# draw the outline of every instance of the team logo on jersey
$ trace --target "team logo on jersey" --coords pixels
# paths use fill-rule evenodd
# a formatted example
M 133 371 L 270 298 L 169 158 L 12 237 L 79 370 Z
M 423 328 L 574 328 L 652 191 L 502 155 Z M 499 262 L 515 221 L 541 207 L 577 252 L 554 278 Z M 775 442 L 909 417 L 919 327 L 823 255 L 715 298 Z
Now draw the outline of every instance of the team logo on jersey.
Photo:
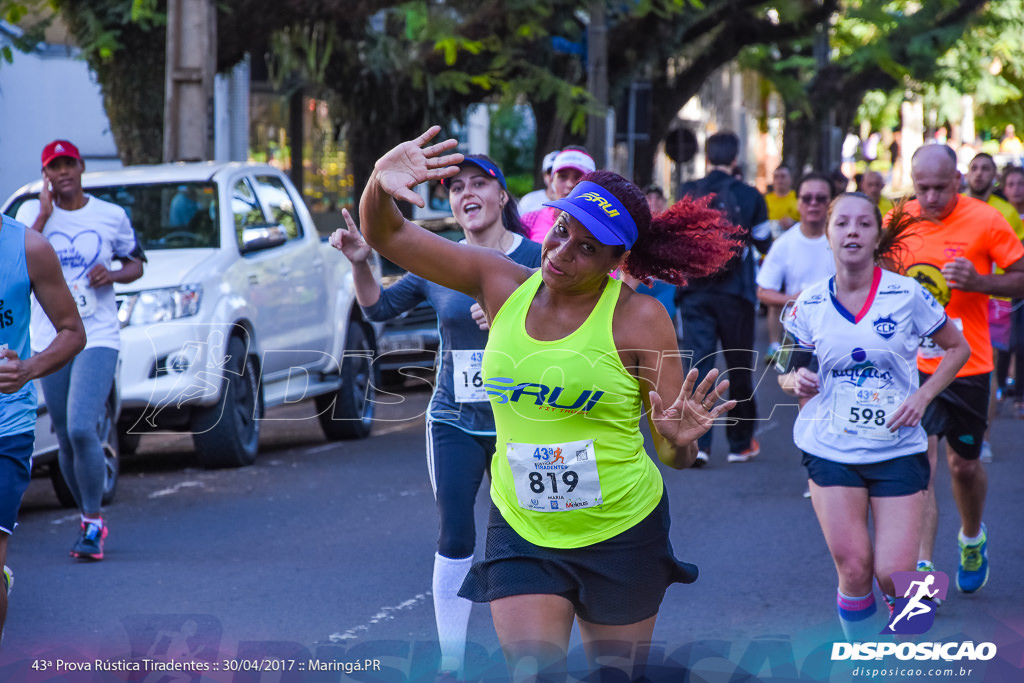
M 892 371 L 879 369 L 867 357 L 866 351 L 858 347 L 851 352 L 851 359 L 857 364 L 851 367 L 839 369 L 834 367 L 831 371 L 831 377 L 847 384 L 853 385 L 859 389 L 874 390 L 884 389 L 894 384 Z
M 525 382 L 517 383 L 512 378 L 492 377 L 487 379 L 484 385 L 491 400 L 499 404 L 512 402 L 517 403 L 523 400 L 533 405 L 569 411 L 587 412 L 598 404 L 605 392 L 600 390 L 584 390 L 575 398 L 565 394 L 566 387 L 551 387 L 538 383 Z
M 944 307 L 949 303 L 951 296 L 951 290 L 949 285 L 942 273 L 940 268 L 930 263 L 917 263 L 907 268 L 906 274 L 918 282 Z
M 888 295 L 905 294 L 909 293 L 909 290 L 905 289 L 900 283 L 894 283 L 889 285 L 884 289 L 878 292 L 878 296 L 884 295 Z
M 884 339 L 888 340 L 894 336 L 896 329 L 896 323 L 890 314 L 889 316 L 880 316 L 873 321 L 873 327 L 875 332 Z

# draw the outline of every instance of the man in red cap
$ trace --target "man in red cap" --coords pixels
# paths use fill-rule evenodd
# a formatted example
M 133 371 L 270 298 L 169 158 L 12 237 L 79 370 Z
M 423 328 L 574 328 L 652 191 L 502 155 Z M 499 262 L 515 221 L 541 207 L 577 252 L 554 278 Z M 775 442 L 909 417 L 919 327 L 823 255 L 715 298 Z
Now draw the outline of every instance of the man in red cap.
M 81 183 L 85 165 L 77 147 L 67 140 L 56 140 L 45 146 L 41 155 L 43 180 L 38 202 L 26 202 L 19 211 L 16 219 L 45 236 L 57 253 L 64 277 L 86 329 L 86 348 L 60 370 L 41 380 L 47 407 L 58 438 L 60 469 L 82 513 L 81 535 L 71 550 L 72 557 L 90 560 L 103 560 L 103 540 L 108 533 L 100 513 L 106 470 L 105 457 L 96 428 L 104 409 L 105 400 L 113 381 L 120 344 L 120 330 L 113 284 L 131 282 L 142 276 L 144 259 L 126 212 L 120 206 L 85 194 Z M 57 335 L 40 306 L 33 305 L 31 320 L 31 345 L 34 353 L 47 347 Z M 111 269 L 114 260 L 122 267 Z

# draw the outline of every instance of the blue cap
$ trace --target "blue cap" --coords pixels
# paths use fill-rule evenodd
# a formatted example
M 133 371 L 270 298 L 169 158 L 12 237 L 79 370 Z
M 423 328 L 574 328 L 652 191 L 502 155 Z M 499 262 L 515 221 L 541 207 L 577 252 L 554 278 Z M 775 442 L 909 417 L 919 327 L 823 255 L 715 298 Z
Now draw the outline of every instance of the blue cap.
M 464 157 L 464 160 L 457 165 L 461 168 L 468 164 L 474 165 L 481 169 L 487 174 L 498 180 L 502 188 L 507 191 L 505 178 L 500 168 L 487 158 L 479 155 L 468 155 Z M 443 179 L 441 183 L 447 187 L 447 179 Z
M 577 220 L 592 233 L 600 243 L 610 245 L 621 245 L 629 250 L 638 238 L 638 229 L 632 217 L 619 200 L 607 190 L 598 184 L 588 181 L 582 181 L 576 185 L 566 198 L 545 203 L 543 205 L 561 209 Z

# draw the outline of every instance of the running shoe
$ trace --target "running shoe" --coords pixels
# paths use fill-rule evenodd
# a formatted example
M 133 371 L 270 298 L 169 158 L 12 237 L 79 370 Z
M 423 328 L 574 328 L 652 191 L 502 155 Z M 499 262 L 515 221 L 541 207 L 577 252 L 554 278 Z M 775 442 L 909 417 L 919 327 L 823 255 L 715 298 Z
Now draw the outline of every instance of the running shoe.
M 699 450 L 696 458 L 691 467 L 696 468 L 701 468 L 708 464 L 709 460 L 709 455 L 706 451 Z
M 979 458 L 981 462 L 986 463 L 991 463 L 993 460 L 993 455 L 991 445 L 989 441 L 983 441 L 981 449 Z
M 760 453 L 760 449 L 759 442 L 752 437 L 748 448 L 737 453 L 729 453 L 727 457 L 727 462 L 732 463 L 741 463 L 750 461 Z
M 13 573 L 11 569 L 8 566 L 4 565 L 3 570 L 3 577 L 5 589 L 6 594 L 9 596 L 14 582 Z
M 983 523 L 981 526 L 980 543 L 969 545 L 963 542 L 962 528 L 958 535 L 958 542 L 960 550 L 960 561 L 956 577 L 956 583 L 958 590 L 964 593 L 973 593 L 979 590 L 986 584 L 989 573 L 989 565 L 987 555 L 987 528 Z
M 106 525 L 100 525 L 93 523 L 88 523 L 82 522 L 82 535 L 74 545 L 70 552 L 71 556 L 79 559 L 96 560 L 101 560 L 104 558 L 103 543 L 108 533 L 108 529 Z

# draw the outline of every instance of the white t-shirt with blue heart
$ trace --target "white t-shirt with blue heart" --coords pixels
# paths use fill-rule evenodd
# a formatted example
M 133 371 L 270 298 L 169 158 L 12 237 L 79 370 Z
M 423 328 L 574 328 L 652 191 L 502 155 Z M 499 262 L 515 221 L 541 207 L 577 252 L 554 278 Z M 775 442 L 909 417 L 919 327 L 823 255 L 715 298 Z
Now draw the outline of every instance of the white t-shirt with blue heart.
M 136 246 L 136 236 L 125 210 L 119 206 L 86 194 L 87 202 L 81 209 L 69 211 L 55 207 L 43 230 L 43 234 L 54 248 L 60 261 L 65 279 L 75 296 L 85 327 L 87 338 L 86 348 L 97 347 L 120 349 L 120 327 L 114 290 L 112 284 L 93 289 L 88 286 L 87 273 L 97 264 L 102 264 L 109 269 L 115 257 L 124 258 L 130 256 Z M 55 337 L 57 333 L 33 296 L 31 323 L 31 345 L 34 353 L 45 349 Z M 16 219 L 30 227 L 38 215 L 38 202 L 28 202 L 18 212 Z

